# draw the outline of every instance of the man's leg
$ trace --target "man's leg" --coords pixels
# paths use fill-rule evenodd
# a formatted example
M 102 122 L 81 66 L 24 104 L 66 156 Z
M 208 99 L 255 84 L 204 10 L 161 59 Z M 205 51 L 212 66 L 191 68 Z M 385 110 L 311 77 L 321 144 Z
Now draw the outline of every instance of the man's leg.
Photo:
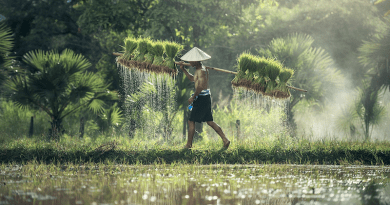
M 230 141 L 227 139 L 220 126 L 213 121 L 207 121 L 207 124 L 215 130 L 218 135 L 222 138 L 224 145 L 225 148 L 228 148 L 230 144 Z
M 195 122 L 193 121 L 188 120 L 188 138 L 187 143 L 185 147 L 186 148 L 192 148 L 192 144 L 193 138 L 195 131 Z

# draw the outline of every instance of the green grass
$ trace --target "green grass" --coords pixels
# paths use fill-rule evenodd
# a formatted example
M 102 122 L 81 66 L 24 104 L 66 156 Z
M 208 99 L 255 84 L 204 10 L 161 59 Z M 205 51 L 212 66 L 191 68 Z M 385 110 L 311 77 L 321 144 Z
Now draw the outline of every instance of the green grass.
M 5 142 L 0 145 L 0 162 L 5 163 L 14 162 L 18 163 L 36 161 L 47 163 L 66 163 L 114 161 L 120 163 L 135 164 L 140 163 L 144 164 L 165 163 L 170 164 L 175 163 L 196 164 L 253 164 L 262 163 L 271 164 L 275 163 L 294 164 L 347 164 L 386 165 L 390 164 L 390 142 L 375 142 L 367 143 L 329 140 L 329 141 L 313 141 L 302 139 L 294 139 L 287 136 L 283 137 L 268 137 L 259 139 L 243 140 L 231 139 L 232 143 L 228 150 L 223 150 L 221 142 L 212 140 L 195 142 L 193 150 L 183 150 L 184 142 L 176 142 L 170 143 L 159 140 L 128 139 L 124 137 L 115 137 L 107 138 L 103 136 L 93 139 L 88 137 L 81 139 L 65 136 L 58 142 L 45 142 L 38 138 L 23 138 Z

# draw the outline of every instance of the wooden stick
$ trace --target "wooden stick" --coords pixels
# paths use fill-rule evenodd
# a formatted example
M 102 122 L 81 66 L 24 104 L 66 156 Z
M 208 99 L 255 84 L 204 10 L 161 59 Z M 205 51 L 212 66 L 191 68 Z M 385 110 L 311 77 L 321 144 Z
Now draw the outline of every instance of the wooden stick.
M 288 88 L 293 89 L 299 91 L 306 92 L 308 91 L 303 89 L 297 88 L 290 86 L 287 85 Z
M 222 72 L 236 75 L 237 73 L 237 72 L 226 70 L 218 68 L 210 67 L 205 67 L 208 69 L 214 70 Z M 188 63 L 185 63 L 175 62 L 175 64 L 180 65 L 182 64 L 186 66 L 192 66 Z
M 122 56 L 124 54 L 122 53 L 114 52 L 113 55 L 118 56 Z
M 232 74 L 237 75 L 237 72 L 226 70 L 218 68 L 208 67 L 206 67 L 206 68 L 214 70 L 223 72 Z M 307 92 L 307 90 L 302 89 L 291 86 L 287 86 L 288 88 L 293 89 L 298 91 Z M 180 65 L 182 64 L 186 66 L 192 66 L 188 63 L 175 62 L 175 64 Z
M 237 73 L 237 72 L 226 70 L 218 68 L 210 67 L 205 67 L 208 69 L 214 70 L 227 73 L 236 75 Z M 288 88 L 293 89 L 298 91 L 307 92 L 307 90 L 299 89 L 301 88 L 296 88 L 291 86 L 287 86 Z M 175 64 L 180 65 L 182 64 L 186 66 L 192 66 L 188 63 L 175 62 Z M 121 56 L 124 54 L 120 53 L 114 52 L 113 55 L 117 56 Z

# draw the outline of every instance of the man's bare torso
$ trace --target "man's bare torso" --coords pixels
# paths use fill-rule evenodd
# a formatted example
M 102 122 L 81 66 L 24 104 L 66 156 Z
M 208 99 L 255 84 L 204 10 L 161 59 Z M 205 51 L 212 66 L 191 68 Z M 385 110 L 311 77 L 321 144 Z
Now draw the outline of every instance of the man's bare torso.
M 207 71 L 202 71 L 202 69 L 201 68 L 197 68 L 194 75 L 195 89 L 197 90 L 199 89 L 204 90 L 208 88 L 208 76 Z

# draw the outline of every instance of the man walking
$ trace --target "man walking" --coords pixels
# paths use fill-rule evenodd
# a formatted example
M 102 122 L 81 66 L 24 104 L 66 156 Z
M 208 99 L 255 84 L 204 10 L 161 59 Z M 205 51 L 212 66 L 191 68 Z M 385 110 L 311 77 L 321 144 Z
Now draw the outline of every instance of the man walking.
M 195 122 L 207 122 L 208 125 L 213 128 L 222 139 L 223 141 L 223 147 L 227 149 L 231 142 L 227 139 L 220 126 L 213 121 L 211 106 L 211 94 L 208 88 L 208 68 L 202 65 L 201 61 L 203 61 L 211 58 L 208 54 L 196 47 L 195 47 L 181 57 L 181 63 L 184 61 L 188 61 L 191 65 L 191 66 L 196 68 L 195 74 L 193 75 L 189 73 L 185 68 L 184 70 L 184 65 L 180 63 L 180 68 L 188 78 L 190 81 L 195 82 L 195 93 L 188 99 L 188 103 L 193 105 L 188 123 L 188 140 L 185 148 L 189 149 L 192 148 L 192 143 L 195 132 Z

